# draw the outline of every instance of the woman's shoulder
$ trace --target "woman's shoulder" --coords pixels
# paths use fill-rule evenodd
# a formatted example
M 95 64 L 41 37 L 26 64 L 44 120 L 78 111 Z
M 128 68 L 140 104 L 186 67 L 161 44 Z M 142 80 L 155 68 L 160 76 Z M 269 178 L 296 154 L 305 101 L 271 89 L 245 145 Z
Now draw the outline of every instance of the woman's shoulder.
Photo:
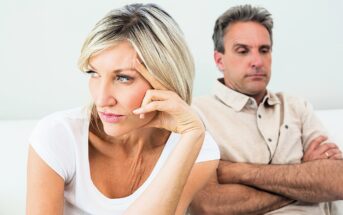
M 88 130 L 88 123 L 87 108 L 82 107 L 69 110 L 56 112 L 46 116 L 38 122 L 29 139 L 29 143 L 40 157 L 54 170 L 67 182 L 70 181 L 74 174 L 75 170 L 75 163 L 77 146 L 84 141 Z
M 89 107 L 83 106 L 84 107 L 79 107 L 71 109 L 59 111 L 57 111 L 48 115 L 47 115 L 41 119 L 41 121 L 45 121 L 62 120 L 80 120 L 89 119 L 90 111 Z
M 31 135 L 30 140 L 30 144 L 36 144 L 40 142 L 42 146 L 50 144 L 67 145 L 74 145 L 78 142 L 83 140 L 88 133 L 89 121 L 88 107 L 81 107 L 68 110 L 56 112 L 46 116 L 38 122 Z
M 89 122 L 89 108 L 85 107 L 79 107 L 77 108 L 55 112 L 48 115 L 39 120 L 35 129 L 53 131 L 58 128 L 63 129 L 72 129 L 76 127 L 82 127 L 84 124 Z

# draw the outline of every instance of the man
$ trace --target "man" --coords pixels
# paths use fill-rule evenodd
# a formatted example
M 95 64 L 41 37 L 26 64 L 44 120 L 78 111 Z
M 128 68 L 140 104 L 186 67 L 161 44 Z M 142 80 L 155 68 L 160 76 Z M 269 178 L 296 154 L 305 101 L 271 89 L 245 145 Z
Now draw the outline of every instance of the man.
M 203 190 L 197 195 L 192 204 L 191 210 L 195 215 L 206 214 L 292 214 L 330 214 L 329 204 L 320 203 L 339 199 L 343 199 L 343 166 L 342 155 L 337 146 L 327 140 L 325 131 L 315 115 L 310 104 L 299 98 L 288 96 L 283 93 L 274 94 L 266 89 L 271 76 L 272 48 L 272 32 L 273 22 L 270 13 L 265 9 L 245 5 L 231 8 L 218 18 L 215 25 L 213 37 L 215 47 L 214 56 L 215 62 L 219 70 L 223 72 L 224 78 L 218 80 L 215 86 L 215 92 L 213 96 L 198 98 L 193 105 L 198 111 L 206 126 L 217 142 L 221 151 L 221 160 L 217 172 Z

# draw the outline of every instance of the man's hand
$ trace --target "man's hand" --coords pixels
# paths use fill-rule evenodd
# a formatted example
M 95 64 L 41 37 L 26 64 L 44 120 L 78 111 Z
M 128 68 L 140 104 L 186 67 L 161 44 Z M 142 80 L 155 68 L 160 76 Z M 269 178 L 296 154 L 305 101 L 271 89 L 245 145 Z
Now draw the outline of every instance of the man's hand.
M 303 162 L 306 162 L 321 159 L 342 159 L 342 153 L 336 144 L 332 143 L 324 143 L 327 139 L 328 138 L 324 136 L 320 136 L 311 141 L 311 142 L 307 150 L 306 150 L 302 159 Z

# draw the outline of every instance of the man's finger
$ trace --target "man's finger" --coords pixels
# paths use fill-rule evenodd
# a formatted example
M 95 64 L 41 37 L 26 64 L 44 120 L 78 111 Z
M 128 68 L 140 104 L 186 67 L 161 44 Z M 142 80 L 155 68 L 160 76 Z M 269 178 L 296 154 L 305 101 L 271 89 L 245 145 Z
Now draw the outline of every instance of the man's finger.
M 315 150 L 320 154 L 322 154 L 326 152 L 331 149 L 338 149 L 337 145 L 332 143 L 324 143 L 326 144 L 322 144 Z
M 332 148 L 334 149 L 330 149 L 325 152 L 325 154 L 329 159 L 334 158 L 338 157 L 335 155 L 339 155 L 339 156 L 341 155 L 341 151 L 337 148 Z
M 327 137 L 320 135 L 322 136 L 320 136 L 316 138 L 311 141 L 309 146 L 306 151 L 306 152 L 310 152 L 314 150 L 323 142 L 327 140 Z
M 328 159 L 335 160 L 339 160 L 343 159 L 342 154 L 341 152 L 338 153 L 333 155 Z

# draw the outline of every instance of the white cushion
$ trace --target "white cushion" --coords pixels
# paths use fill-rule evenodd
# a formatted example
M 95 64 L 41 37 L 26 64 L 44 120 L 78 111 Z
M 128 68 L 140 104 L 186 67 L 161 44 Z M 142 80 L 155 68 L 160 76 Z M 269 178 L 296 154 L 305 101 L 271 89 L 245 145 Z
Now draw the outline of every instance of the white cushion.
M 37 121 L 38 120 L 25 120 L 1 121 L 0 119 L 0 135 L 1 139 L 0 166 L 1 171 L 0 196 L 0 214 L 25 214 L 26 176 L 26 169 L 28 145 L 27 140 Z
M 337 144 L 342 151 L 343 147 L 343 109 L 339 109 L 335 110 L 324 110 L 316 111 L 316 113 L 319 118 L 328 131 L 330 136 L 331 139 L 332 137 L 333 142 Z M 333 202 L 332 207 L 332 215 L 342 215 L 343 213 L 343 201 L 341 200 Z
M 316 111 L 317 115 L 321 121 L 328 131 L 334 142 L 339 145 L 339 147 L 342 151 L 343 147 L 343 109 L 339 109 L 335 110 L 324 110 Z

